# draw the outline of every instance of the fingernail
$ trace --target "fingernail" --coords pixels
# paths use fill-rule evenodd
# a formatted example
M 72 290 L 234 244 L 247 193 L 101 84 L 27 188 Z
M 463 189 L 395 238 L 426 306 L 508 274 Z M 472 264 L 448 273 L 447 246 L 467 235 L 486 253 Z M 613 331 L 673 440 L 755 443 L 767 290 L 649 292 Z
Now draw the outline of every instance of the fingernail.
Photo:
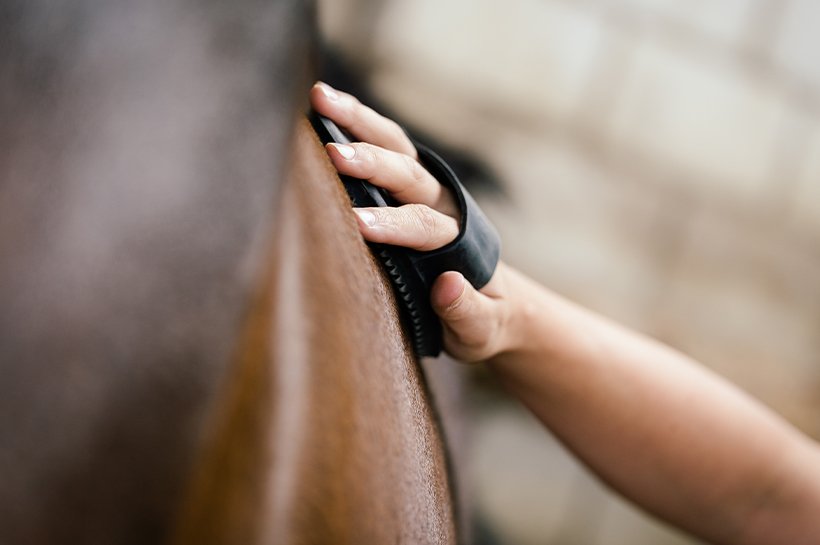
M 329 100 L 333 101 L 337 101 L 339 98 L 339 96 L 333 88 L 327 84 L 323 82 L 318 82 L 317 84 L 322 92 Z
M 354 208 L 353 210 L 364 224 L 370 227 L 374 226 L 376 222 L 376 216 L 371 212 L 367 210 Z
M 341 154 L 343 158 L 347 160 L 352 160 L 355 156 L 356 152 L 354 147 L 344 144 L 334 144 L 333 145 L 336 150 Z

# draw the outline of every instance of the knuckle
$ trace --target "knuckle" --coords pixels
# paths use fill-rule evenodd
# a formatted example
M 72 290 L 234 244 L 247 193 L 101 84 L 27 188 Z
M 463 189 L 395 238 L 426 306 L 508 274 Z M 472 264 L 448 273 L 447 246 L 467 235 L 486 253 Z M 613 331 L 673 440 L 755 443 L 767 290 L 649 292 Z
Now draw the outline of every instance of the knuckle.
M 469 312 L 466 310 L 469 305 L 465 302 L 466 296 L 460 297 L 445 309 L 443 313 L 447 320 L 454 323 L 459 323 L 469 316 Z
M 393 142 L 396 147 L 412 158 L 417 158 L 417 153 L 415 147 L 405 131 L 400 125 L 391 119 L 385 118 L 386 122 L 386 133 Z
M 384 118 L 386 121 L 388 129 L 393 136 L 395 138 L 400 141 L 404 140 L 408 140 L 407 135 L 403 129 L 398 123 L 393 120 L 388 118 Z
M 425 179 L 426 171 L 422 165 L 414 158 L 404 154 L 401 155 L 405 164 L 406 169 L 413 183 L 420 183 Z
M 358 158 L 361 162 L 374 164 L 378 165 L 378 155 L 376 151 L 372 145 L 367 143 L 360 142 L 355 144 L 354 144 L 357 154 Z
M 424 245 L 427 246 L 435 240 L 439 225 L 438 219 L 432 209 L 425 205 L 417 204 L 411 204 L 411 209 L 414 217 L 424 237 Z
M 396 231 L 407 229 L 408 219 L 401 209 L 389 207 L 376 207 L 378 222 L 383 226 Z
M 348 101 L 348 105 L 353 115 L 358 117 L 361 113 L 361 109 L 365 107 L 356 96 L 345 92 L 342 96 Z
M 457 323 L 468 320 L 474 316 L 474 303 L 469 293 L 466 291 L 450 305 L 445 311 L 448 320 Z

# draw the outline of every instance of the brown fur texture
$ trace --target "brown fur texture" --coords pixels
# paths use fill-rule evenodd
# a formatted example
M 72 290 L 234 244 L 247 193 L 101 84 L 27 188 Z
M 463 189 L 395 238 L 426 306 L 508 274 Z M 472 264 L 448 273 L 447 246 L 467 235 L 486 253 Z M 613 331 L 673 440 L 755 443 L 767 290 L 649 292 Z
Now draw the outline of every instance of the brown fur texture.
M 58 3 L 30 0 L 5 2 L 0 10 L 0 381 L 0 544 L 222 543 L 452 543 L 453 519 L 440 435 L 434 423 L 419 371 L 400 330 L 389 286 L 357 232 L 345 196 L 317 141 L 302 121 L 296 136 L 291 130 L 309 86 L 308 53 L 314 15 L 308 4 L 294 0 L 156 0 Z M 289 177 L 283 168 L 295 153 Z
M 293 168 L 285 186 L 276 231 L 276 251 L 251 313 L 237 358 L 234 378 L 212 440 L 211 449 L 194 483 L 177 543 L 454 543 L 455 537 L 451 495 L 448 485 L 443 448 L 420 371 L 401 330 L 390 286 L 358 233 L 348 200 L 314 133 L 304 121 L 297 133 Z

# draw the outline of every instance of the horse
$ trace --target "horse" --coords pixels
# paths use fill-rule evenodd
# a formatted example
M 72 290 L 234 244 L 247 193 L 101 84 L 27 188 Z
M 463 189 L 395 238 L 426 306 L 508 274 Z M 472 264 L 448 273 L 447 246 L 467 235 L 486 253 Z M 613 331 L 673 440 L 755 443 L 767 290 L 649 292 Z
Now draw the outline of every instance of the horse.
M 54 3 L 30 0 L 5 3 L 0 13 L 0 361 L 0 541 L 7 544 L 72 543 L 416 543 L 451 544 L 459 540 L 452 473 L 442 431 L 424 375 L 403 331 L 389 281 L 358 233 L 347 196 L 304 115 L 308 87 L 315 76 L 315 5 L 297 0 L 240 0 L 230 3 L 201 0 L 163 0 Z

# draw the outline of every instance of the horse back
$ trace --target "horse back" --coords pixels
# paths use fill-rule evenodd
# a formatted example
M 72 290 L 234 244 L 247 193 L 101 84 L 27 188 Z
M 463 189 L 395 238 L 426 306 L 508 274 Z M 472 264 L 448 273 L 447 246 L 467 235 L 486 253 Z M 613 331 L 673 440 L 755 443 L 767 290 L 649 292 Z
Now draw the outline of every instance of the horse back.
M 206 459 L 193 486 L 178 541 L 216 543 L 237 542 L 296 543 L 453 543 L 455 538 L 452 504 L 441 437 L 419 367 L 403 334 L 389 283 L 360 236 L 345 192 L 314 132 L 304 120 L 299 123 L 294 140 L 292 167 L 284 185 L 274 232 L 275 245 L 248 316 L 236 356 L 235 371 Z

